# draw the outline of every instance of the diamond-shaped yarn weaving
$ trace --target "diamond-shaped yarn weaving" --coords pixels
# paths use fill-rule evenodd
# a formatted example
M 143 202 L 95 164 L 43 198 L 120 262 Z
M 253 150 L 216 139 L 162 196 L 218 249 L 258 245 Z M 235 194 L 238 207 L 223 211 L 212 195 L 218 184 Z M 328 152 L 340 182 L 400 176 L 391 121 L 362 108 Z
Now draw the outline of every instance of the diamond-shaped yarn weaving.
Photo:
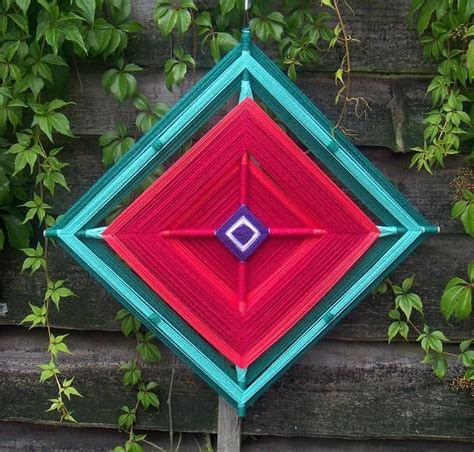
M 247 98 L 236 107 L 111 224 L 103 233 L 105 240 L 173 309 L 226 357 L 241 368 L 245 368 L 278 339 L 318 302 L 370 246 L 379 234 L 379 230 L 360 210 L 263 111 L 253 100 Z
M 203 378 L 239 409 L 240 414 L 310 346 L 320 339 L 428 235 L 439 230 L 424 219 L 365 157 L 353 146 L 250 40 L 250 32 L 244 29 L 241 42 L 173 107 L 156 125 L 75 204 L 46 236 L 56 238 L 66 250 L 127 308 Z M 240 103 L 197 142 L 106 228 L 103 221 L 150 173 L 176 153 L 232 96 L 240 91 Z M 252 99 L 255 94 L 298 140 L 297 145 Z

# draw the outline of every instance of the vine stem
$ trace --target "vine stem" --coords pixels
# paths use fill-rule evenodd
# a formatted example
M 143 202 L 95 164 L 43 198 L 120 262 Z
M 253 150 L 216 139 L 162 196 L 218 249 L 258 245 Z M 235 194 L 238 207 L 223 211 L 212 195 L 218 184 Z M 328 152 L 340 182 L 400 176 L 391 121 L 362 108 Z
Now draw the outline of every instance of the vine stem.
M 420 329 L 415 325 L 411 319 L 407 319 L 407 320 L 411 327 L 416 331 L 418 335 L 421 335 L 422 334 Z
M 132 411 L 135 416 L 135 423 L 131 423 L 133 424 L 131 425 L 128 433 L 130 442 L 132 440 L 134 432 L 134 426 L 136 422 L 137 414 L 139 407 L 140 402 L 139 401 L 138 396 L 134 407 Z M 138 351 L 136 353 L 136 357 L 135 359 L 138 365 L 140 362 L 140 355 Z M 137 345 L 138 347 L 139 343 L 138 337 L 136 337 Z
M 75 69 L 76 74 L 78 78 L 78 80 L 80 87 L 80 91 L 82 95 L 83 92 L 83 84 L 81 75 L 78 68 L 75 56 L 75 54 L 74 53 L 72 58 Z
M 192 13 L 193 31 L 193 58 L 194 62 L 193 69 L 193 85 L 196 84 L 196 60 L 197 56 L 198 40 L 198 31 L 196 22 L 194 12 Z
M 349 47 L 349 43 L 350 39 L 347 33 L 343 19 L 340 10 L 338 3 L 338 0 L 334 0 L 333 4 L 340 27 L 343 35 L 344 55 L 341 67 L 346 66 L 345 71 L 347 75 L 346 81 L 342 89 L 344 93 L 343 97 L 344 101 L 341 111 L 335 126 L 337 128 L 339 128 L 344 117 L 346 113 L 348 103 L 350 98 L 351 80 L 351 60 Z
M 131 424 L 128 433 L 128 437 L 129 441 L 133 441 L 135 431 L 135 427 L 140 406 L 140 401 L 137 396 L 137 400 L 134 407 L 133 406 L 132 412 L 135 417 L 135 422 Z M 147 444 L 158 450 L 167 452 L 163 448 L 152 442 L 145 439 L 141 441 Z M 135 360 L 137 365 L 142 363 L 142 360 L 140 354 L 137 349 Z M 136 335 L 137 346 L 141 343 Z
M 176 358 L 173 354 L 173 359 L 171 367 L 171 371 L 170 382 L 169 386 L 167 402 L 169 419 L 169 431 L 170 451 L 173 452 L 174 450 L 174 432 L 173 428 L 172 405 L 171 400 L 174 381 L 176 366 Z
M 154 448 L 163 452 L 167 452 L 166 449 L 163 448 L 152 442 L 145 439 L 143 439 L 142 442 L 149 445 Z
M 49 241 L 45 236 L 43 244 L 43 254 L 44 264 L 43 268 L 46 286 L 47 291 L 50 280 L 48 262 L 48 247 Z M 58 390 L 58 399 L 61 404 L 61 418 L 64 418 L 70 414 L 64 404 L 62 396 L 62 385 L 56 372 L 52 373 Z M 47 330 L 49 345 L 51 345 L 53 336 L 52 332 L 52 328 L 50 320 L 50 299 L 46 299 L 44 303 L 46 313 L 45 318 L 45 325 Z M 40 138 L 40 131 L 38 126 L 36 126 L 34 139 L 37 145 L 45 152 L 45 151 Z M 39 183 L 39 191 L 41 202 L 44 203 L 45 191 L 42 179 Z M 56 365 L 57 361 L 56 358 L 51 350 L 49 350 L 50 362 L 52 362 Z M 41 164 L 38 158 L 37 163 L 37 169 L 38 175 L 41 171 Z

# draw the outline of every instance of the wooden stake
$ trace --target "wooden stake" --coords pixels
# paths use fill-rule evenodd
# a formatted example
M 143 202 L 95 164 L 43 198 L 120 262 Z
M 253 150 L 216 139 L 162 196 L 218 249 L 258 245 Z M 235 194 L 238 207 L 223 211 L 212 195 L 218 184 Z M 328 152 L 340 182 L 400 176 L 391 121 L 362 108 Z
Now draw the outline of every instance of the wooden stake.
M 217 448 L 217 452 L 240 452 L 241 428 L 241 423 L 235 408 L 231 407 L 223 397 L 219 397 L 218 414 L 218 429 Z

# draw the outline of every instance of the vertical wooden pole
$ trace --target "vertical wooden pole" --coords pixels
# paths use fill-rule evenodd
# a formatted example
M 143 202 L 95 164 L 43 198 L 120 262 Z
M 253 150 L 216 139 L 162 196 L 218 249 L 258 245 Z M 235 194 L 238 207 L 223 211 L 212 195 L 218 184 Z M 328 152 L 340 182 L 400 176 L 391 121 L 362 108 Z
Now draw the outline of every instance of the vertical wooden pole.
M 240 452 L 241 428 L 241 424 L 240 419 L 235 408 L 231 407 L 223 397 L 219 397 L 218 414 L 218 427 L 217 448 L 217 452 Z

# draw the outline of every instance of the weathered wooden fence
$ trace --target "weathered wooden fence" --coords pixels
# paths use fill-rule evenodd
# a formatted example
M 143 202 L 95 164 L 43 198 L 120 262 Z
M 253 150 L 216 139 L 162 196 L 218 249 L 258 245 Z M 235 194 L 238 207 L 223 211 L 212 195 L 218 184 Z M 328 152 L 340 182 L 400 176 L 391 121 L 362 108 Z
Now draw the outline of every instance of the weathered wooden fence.
M 386 344 L 387 316 L 390 300 L 368 298 L 334 330 L 328 338 L 314 347 L 254 405 L 241 425 L 243 434 L 252 436 L 243 442 L 243 450 L 256 451 L 328 450 L 332 451 L 411 450 L 473 450 L 474 430 L 473 399 L 466 393 L 453 392 L 448 381 L 438 381 L 420 361 L 422 356 L 416 342 Z M 78 297 L 64 302 L 60 314 L 54 317 L 54 326 L 70 333 L 69 345 L 74 354 L 63 358 L 65 372 L 76 376 L 76 382 L 85 399 L 75 400 L 73 408 L 79 423 L 75 428 L 56 427 L 54 416 L 44 412 L 52 392 L 47 384 L 39 384 L 37 364 L 45 360 L 45 334 L 40 328 L 29 332 L 18 324 L 28 311 L 28 303 L 42 298 L 42 278 L 20 276 L 21 256 L 13 252 L 4 253 L 0 266 L 0 450 L 36 448 L 43 450 L 107 450 L 121 441 L 115 424 L 121 406 L 133 397 L 123 388 L 117 367 L 132 356 L 134 344 L 122 337 L 114 318 L 118 305 L 67 256 L 58 250 L 52 250 L 52 270 L 58 278 L 68 278 Z M 421 120 L 428 106 L 424 91 L 435 67 L 423 62 L 419 46 L 407 23 L 409 0 L 351 0 L 355 15 L 347 18 L 352 35 L 361 41 L 353 50 L 353 95 L 372 99 L 369 116 L 360 118 L 350 111 L 345 126 L 358 132 L 355 141 L 367 155 L 432 223 L 441 225 L 442 233 L 422 246 L 395 272 L 394 279 L 417 273 L 416 288 L 425 301 L 427 316 L 434 324 L 443 324 L 438 308 L 440 292 L 450 276 L 461 274 L 473 253 L 472 240 L 463 235 L 459 223 L 448 220 L 452 197 L 450 182 L 465 163 L 462 158 L 454 158 L 434 176 L 408 169 L 409 157 L 401 153 L 420 142 L 422 129 Z M 119 106 L 99 87 L 103 66 L 83 65 L 78 68 L 81 79 L 71 73 L 67 99 L 77 102 L 70 110 L 74 132 L 81 137 L 66 146 L 65 157 L 71 166 L 67 170 L 71 191 L 55 198 L 55 210 L 62 213 L 102 172 L 98 136 L 120 120 L 132 126 L 134 117 L 132 105 Z M 197 438 L 217 430 L 217 395 L 185 366 L 177 362 L 172 397 L 173 424 L 175 432 L 194 432 Z M 147 69 L 139 75 L 140 85 L 146 95 L 172 104 L 184 91 L 171 93 L 164 89 L 161 67 L 169 52 L 151 21 L 152 0 L 133 1 L 134 15 L 146 26 L 130 47 L 131 59 Z M 333 51 L 324 58 L 324 65 L 300 74 L 297 83 L 329 117 L 337 117 L 333 76 L 340 55 Z M 174 357 L 163 349 L 163 362 L 147 369 L 149 376 L 160 381 L 164 407 Z M 169 430 L 168 409 L 139 418 L 139 427 L 154 432 Z M 466 323 L 446 330 L 452 341 L 474 335 L 474 325 Z M 184 435 L 181 450 L 197 450 L 193 435 Z M 201 55 L 199 74 L 212 64 L 208 55 Z M 167 437 L 152 432 L 164 445 Z

